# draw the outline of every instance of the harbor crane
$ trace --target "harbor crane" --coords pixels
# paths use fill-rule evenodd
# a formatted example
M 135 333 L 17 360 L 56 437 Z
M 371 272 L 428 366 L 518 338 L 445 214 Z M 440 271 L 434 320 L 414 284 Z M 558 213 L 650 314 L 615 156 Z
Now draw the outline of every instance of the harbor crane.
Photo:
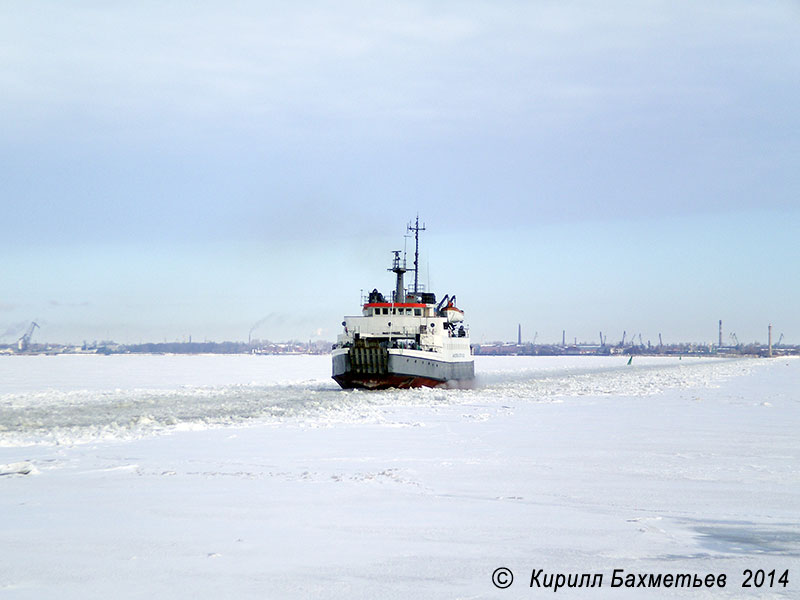
M 733 331 L 730 335 L 730 337 L 734 344 L 734 346 L 738 348 L 740 344 L 739 345 L 739 341 L 735 333 Z
M 33 334 L 35 329 L 40 326 L 35 322 L 31 322 L 30 326 L 24 334 L 18 339 L 17 343 L 17 347 L 19 351 L 23 352 L 27 350 L 29 346 L 31 338 Z

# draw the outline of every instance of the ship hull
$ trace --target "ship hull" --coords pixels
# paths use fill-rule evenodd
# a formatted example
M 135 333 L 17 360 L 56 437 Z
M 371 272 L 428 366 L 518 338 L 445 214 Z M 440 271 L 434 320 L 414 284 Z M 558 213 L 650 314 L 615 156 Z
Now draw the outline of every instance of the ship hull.
M 372 389 L 431 387 L 443 386 L 468 387 L 474 379 L 474 361 L 450 361 L 431 356 L 432 353 L 396 349 L 388 350 L 380 348 L 366 349 L 358 348 L 336 350 L 333 355 L 333 378 L 343 389 Z

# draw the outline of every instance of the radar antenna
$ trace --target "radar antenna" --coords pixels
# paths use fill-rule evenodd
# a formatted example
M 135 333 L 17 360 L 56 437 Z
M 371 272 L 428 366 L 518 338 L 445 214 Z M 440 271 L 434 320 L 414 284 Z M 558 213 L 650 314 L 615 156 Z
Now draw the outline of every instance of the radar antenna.
M 417 214 L 415 224 L 409 223 L 408 226 L 408 231 L 414 231 L 415 243 L 414 266 L 413 270 L 414 272 L 414 294 L 418 294 L 418 281 L 419 269 L 418 265 L 419 251 L 419 232 L 426 230 L 424 222 L 420 228 L 419 217 Z

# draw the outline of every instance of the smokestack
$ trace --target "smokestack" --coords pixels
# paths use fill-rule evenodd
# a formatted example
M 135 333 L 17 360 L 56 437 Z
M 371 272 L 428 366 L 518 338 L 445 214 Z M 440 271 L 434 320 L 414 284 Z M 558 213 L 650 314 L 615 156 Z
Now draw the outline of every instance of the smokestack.
M 521 331 L 521 324 L 518 324 L 518 340 L 517 344 L 520 345 L 522 344 Z
M 718 347 L 721 347 L 723 344 L 723 339 L 722 324 L 722 320 L 719 320 L 719 338 Z
M 768 329 L 768 356 L 772 358 L 772 326 L 773 325 L 769 324 Z
M 562 330 L 562 346 L 566 347 L 565 338 L 565 330 Z

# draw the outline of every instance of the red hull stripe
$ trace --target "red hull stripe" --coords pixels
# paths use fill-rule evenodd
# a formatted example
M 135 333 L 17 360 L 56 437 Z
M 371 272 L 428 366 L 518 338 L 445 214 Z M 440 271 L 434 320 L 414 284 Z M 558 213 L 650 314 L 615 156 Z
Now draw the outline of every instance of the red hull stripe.
M 412 308 L 423 308 L 427 306 L 426 304 L 416 303 L 368 303 L 364 304 L 364 308 L 373 307 L 384 307 L 389 308 L 393 307 Z

